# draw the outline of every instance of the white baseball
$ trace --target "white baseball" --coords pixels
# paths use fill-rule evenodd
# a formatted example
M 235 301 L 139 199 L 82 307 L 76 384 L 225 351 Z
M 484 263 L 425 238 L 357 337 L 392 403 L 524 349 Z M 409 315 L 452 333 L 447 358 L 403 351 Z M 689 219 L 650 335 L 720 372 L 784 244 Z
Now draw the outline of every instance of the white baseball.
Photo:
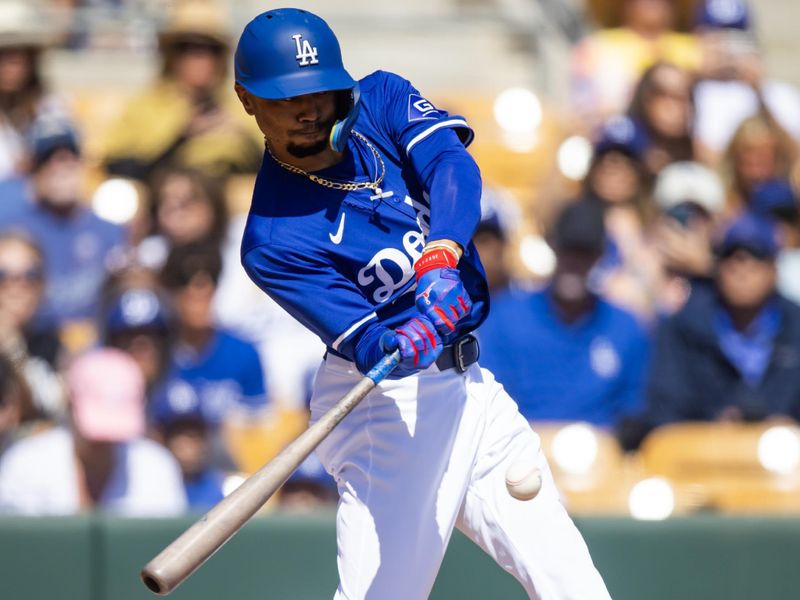
M 513 498 L 524 501 L 530 500 L 536 497 L 541 488 L 542 482 L 542 478 L 540 470 L 534 465 L 529 462 L 519 461 L 512 464 L 506 472 L 506 486 L 509 493 Z

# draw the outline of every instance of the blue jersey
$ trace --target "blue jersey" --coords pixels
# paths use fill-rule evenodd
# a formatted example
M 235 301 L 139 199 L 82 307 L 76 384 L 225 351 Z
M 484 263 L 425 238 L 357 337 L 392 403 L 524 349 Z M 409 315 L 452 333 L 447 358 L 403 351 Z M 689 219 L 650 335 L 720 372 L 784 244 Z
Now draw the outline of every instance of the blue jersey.
M 421 254 L 431 227 L 431 203 L 418 171 L 428 142 L 436 135 L 457 135 L 467 144 L 473 135 L 464 119 L 434 108 L 409 82 L 395 75 L 378 71 L 361 80 L 361 110 L 353 130 L 364 136 L 378 150 L 387 170 L 378 194 L 373 188 L 348 192 L 326 188 L 301 175 L 286 171 L 267 154 L 258 175 L 242 246 L 242 263 L 251 278 L 293 316 L 318 335 L 332 352 L 354 361 L 354 342 L 365 327 L 377 323 L 394 329 L 419 314 L 415 306 L 415 275 L 412 267 Z M 462 335 L 479 326 L 488 309 L 488 291 L 482 266 L 472 242 L 464 240 L 465 252 L 458 266 L 465 287 L 473 302 L 473 310 L 445 341 Z M 351 135 L 341 163 L 314 174 L 338 181 L 374 181 L 381 167 L 366 143 L 356 135 Z
M 622 416 L 637 412 L 643 405 L 645 376 L 650 343 L 648 336 L 632 315 L 598 298 L 590 314 L 571 324 L 564 323 L 559 316 L 548 293 L 511 289 L 493 297 L 492 312 L 478 331 L 481 348 L 481 364 L 491 371 L 518 403 L 520 411 L 529 421 L 587 421 L 599 426 L 611 426 Z
M 28 234 L 43 250 L 45 271 L 45 294 L 37 316 L 38 322 L 48 325 L 60 325 L 66 321 L 97 318 L 101 293 L 107 274 L 106 260 L 109 254 L 125 245 L 125 230 L 96 216 L 92 211 L 82 206 L 77 207 L 71 217 L 63 218 L 32 202 L 2 221 L 2 230 L 20 230 Z
M 263 408 L 266 404 L 265 380 L 257 350 L 249 343 L 224 331 L 216 331 L 212 339 L 201 353 L 195 354 L 187 349 L 179 349 L 174 352 L 169 369 L 164 381 L 155 391 L 149 408 L 151 420 L 162 425 L 181 417 L 196 416 L 212 427 L 218 426 L 229 412 L 239 409 L 256 410 Z

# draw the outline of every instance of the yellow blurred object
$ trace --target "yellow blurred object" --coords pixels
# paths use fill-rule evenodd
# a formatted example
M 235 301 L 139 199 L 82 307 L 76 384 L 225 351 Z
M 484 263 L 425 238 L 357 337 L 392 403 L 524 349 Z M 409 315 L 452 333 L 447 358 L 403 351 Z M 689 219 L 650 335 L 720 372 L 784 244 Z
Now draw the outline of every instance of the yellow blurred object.
M 533 430 L 540 436 L 542 449 L 547 458 L 557 486 L 570 513 L 583 515 L 590 514 L 628 515 L 628 497 L 631 489 L 642 475 L 636 459 L 624 456 L 614 436 L 607 431 L 585 423 L 532 423 Z
M 202 37 L 207 38 L 227 48 L 231 43 L 231 29 L 227 11 L 222 10 L 221 6 L 212 0 L 183 0 L 175 3 L 165 27 L 160 33 L 159 38 L 160 44 L 164 47 L 182 40 L 188 37 Z
M 599 26 L 603 28 L 619 27 L 622 23 L 622 16 L 625 2 L 622 0 L 587 0 L 587 6 L 589 14 L 595 23 Z M 676 20 L 675 29 L 679 31 L 688 31 L 692 28 L 697 0 L 671 0 L 675 10 Z
M 90 319 L 84 320 L 71 320 L 61 325 L 59 332 L 59 339 L 65 350 L 68 355 L 75 355 L 87 349 L 98 340 L 98 331 L 96 323 Z
M 693 509 L 708 509 L 739 513 L 800 513 L 800 428 L 794 423 L 767 422 L 755 424 L 733 423 L 686 423 L 667 425 L 652 432 L 644 442 L 640 451 L 643 468 L 647 474 L 666 477 L 674 486 L 678 495 Z
M 228 420 L 223 427 L 223 438 L 232 458 L 242 471 L 248 474 L 252 474 L 281 451 L 284 447 L 306 429 L 308 422 L 308 413 L 303 410 L 291 410 L 283 408 L 278 408 L 257 421 L 246 421 Z

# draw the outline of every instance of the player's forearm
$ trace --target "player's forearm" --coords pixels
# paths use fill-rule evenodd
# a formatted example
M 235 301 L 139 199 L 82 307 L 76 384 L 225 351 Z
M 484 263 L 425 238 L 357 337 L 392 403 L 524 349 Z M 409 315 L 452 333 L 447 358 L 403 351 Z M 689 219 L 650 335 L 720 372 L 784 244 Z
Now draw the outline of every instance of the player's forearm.
M 480 219 L 481 176 L 477 164 L 464 148 L 453 131 L 440 131 L 415 147 L 411 157 L 422 182 L 430 197 L 431 213 L 428 240 L 433 241 L 449 240 L 455 243 L 462 249 L 467 246 Z
M 454 242 L 463 249 L 469 243 L 480 220 L 481 179 L 479 169 L 472 158 L 463 150 L 459 152 L 449 152 L 442 155 L 437 162 L 431 177 L 429 190 L 431 211 L 429 240 L 445 240 Z

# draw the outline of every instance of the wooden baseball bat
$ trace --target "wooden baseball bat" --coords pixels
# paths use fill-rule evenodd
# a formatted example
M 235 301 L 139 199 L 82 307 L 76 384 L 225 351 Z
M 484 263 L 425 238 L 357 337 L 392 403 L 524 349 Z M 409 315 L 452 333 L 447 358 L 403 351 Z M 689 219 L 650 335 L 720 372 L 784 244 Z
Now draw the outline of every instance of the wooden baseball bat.
M 400 360 L 399 350 L 382 359 L 334 406 L 275 457 L 246 480 L 242 485 L 216 505 L 147 564 L 141 572 L 140 577 L 149 590 L 159 595 L 169 594 L 217 551 L 256 513 L 347 414 L 351 412 L 368 393 L 396 367 Z

